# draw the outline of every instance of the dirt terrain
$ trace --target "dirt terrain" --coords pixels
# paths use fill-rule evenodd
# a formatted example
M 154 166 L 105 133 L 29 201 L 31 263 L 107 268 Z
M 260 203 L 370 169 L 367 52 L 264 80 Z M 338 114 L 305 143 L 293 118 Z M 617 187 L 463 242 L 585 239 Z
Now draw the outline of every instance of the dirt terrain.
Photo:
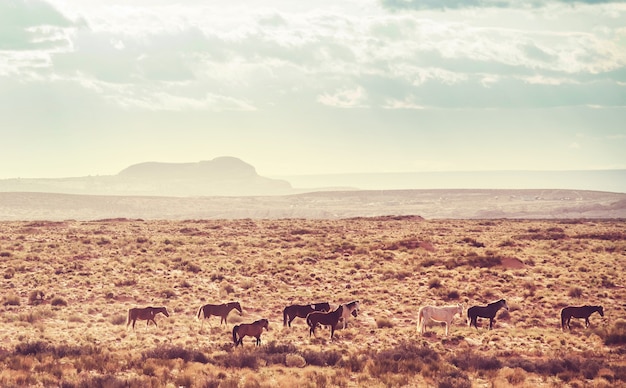
M 171 386 L 202 387 L 355 387 L 434 386 L 438 387 L 573 386 L 613 387 L 626 384 L 626 224 L 621 220 L 428 220 L 417 216 L 384 216 L 333 220 L 193 220 L 179 221 L 116 219 L 93 221 L 20 221 L 0 223 L 0 270 L 3 292 L 0 319 L 0 386 L 122 387 Z M 283 327 L 282 309 L 289 304 L 328 301 L 332 306 L 359 299 L 361 312 L 330 340 L 329 329 L 321 329 L 311 338 L 304 319 L 297 318 L 290 329 Z M 487 330 L 488 320 L 479 320 L 479 329 L 468 328 L 464 317 L 455 316 L 448 338 L 441 324 L 428 325 L 425 336 L 415 333 L 419 306 L 463 303 L 465 312 L 471 305 L 482 305 L 504 297 L 511 309 L 498 312 L 494 330 Z M 561 332 L 558 311 L 567 305 L 603 305 L 605 315 L 592 314 L 589 329 L 574 318 L 571 332 Z M 262 318 L 268 318 L 270 330 L 262 334 L 262 346 L 254 347 L 254 339 L 246 336 L 243 348 L 233 348 L 232 326 Z M 227 325 L 220 326 L 217 316 L 201 323 L 195 315 L 202 304 L 240 301 L 244 313 L 231 312 Z M 126 326 L 129 307 L 166 306 L 170 316 L 156 315 L 157 327 L 139 320 L 134 331 Z

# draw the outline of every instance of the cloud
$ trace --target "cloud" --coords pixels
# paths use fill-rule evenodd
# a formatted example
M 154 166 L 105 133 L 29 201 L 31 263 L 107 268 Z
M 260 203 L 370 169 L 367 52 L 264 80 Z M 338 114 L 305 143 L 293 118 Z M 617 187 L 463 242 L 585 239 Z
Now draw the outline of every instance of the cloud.
M 30 50 L 56 47 L 65 45 L 67 37 L 64 29 L 81 24 L 70 20 L 48 3 L 40 0 L 2 0 L 0 4 L 0 50 Z
M 457 9 L 480 8 L 523 8 L 521 9 L 543 7 L 551 4 L 558 3 L 571 5 L 584 4 L 595 5 L 613 3 L 622 3 L 626 2 L 625 0 L 381 0 L 383 7 L 392 10 L 434 10 Z
M 334 107 L 343 108 L 365 107 L 367 96 L 365 91 L 362 87 L 358 86 L 354 88 L 340 90 L 330 93 L 325 93 L 319 96 L 318 100 L 321 104 Z
M 149 7 L 100 4 L 88 14 L 72 11 L 89 22 L 77 22 L 43 1 L 13 1 L 24 13 L 34 7 L 42 10 L 17 23 L 19 31 L 38 31 L 40 41 L 31 38 L 14 49 L 0 51 L 0 76 L 41 84 L 63 81 L 84 88 L 108 104 L 128 109 L 177 111 L 190 110 L 255 110 L 283 106 L 386 109 L 475 108 L 582 106 L 624 106 L 626 102 L 623 86 L 625 80 L 626 58 L 620 43 L 626 31 L 615 27 L 597 28 L 614 16 L 594 14 L 588 18 L 589 9 L 571 11 L 565 16 L 540 17 L 520 11 L 491 10 L 490 17 L 468 18 L 452 10 L 443 18 L 406 13 L 387 13 L 374 6 L 365 17 L 354 12 L 327 11 L 314 8 L 301 10 L 229 8 L 216 12 L 205 6 L 184 7 L 161 4 Z M 425 1 L 418 4 L 435 8 L 435 3 L 456 9 L 489 5 L 504 8 L 515 1 Z M 522 16 L 532 19 L 532 24 L 514 24 Z M 416 2 L 395 0 L 406 7 Z

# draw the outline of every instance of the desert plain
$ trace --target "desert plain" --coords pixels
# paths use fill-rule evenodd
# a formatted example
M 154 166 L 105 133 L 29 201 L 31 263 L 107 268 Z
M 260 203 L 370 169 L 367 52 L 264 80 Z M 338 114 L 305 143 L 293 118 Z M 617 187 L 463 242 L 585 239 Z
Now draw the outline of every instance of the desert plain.
M 407 215 L 326 219 L 149 220 L 120 218 L 91 221 L 5 221 L 0 223 L 0 271 L 3 293 L 0 308 L 0 385 L 4 387 L 378 387 L 613 387 L 626 385 L 626 223 L 621 219 L 429 219 Z M 329 301 L 332 307 L 358 299 L 361 311 L 331 338 L 327 327 L 311 336 L 304 319 L 296 317 L 291 328 L 283 326 L 283 309 L 288 305 Z M 463 316 L 455 316 L 448 337 L 441 323 L 428 324 L 424 336 L 416 331 L 418 309 L 425 305 L 452 305 L 463 304 Z M 493 330 L 488 330 L 488 320 L 480 319 L 478 329 L 467 327 L 466 312 L 469 306 L 482 305 L 504 298 L 510 309 L 498 312 Z M 567 305 L 603 305 L 605 315 L 592 314 L 588 329 L 580 319 L 573 319 L 571 331 L 561 329 L 559 311 Z M 251 337 L 244 338 L 243 347 L 233 347 L 232 326 L 262 318 L 271 321 L 257 348 Z M 230 312 L 227 325 L 220 325 L 218 317 L 198 321 L 198 308 L 206 303 L 240 302 L 244 313 Z M 156 315 L 156 326 L 139 320 L 134 330 L 126 324 L 129 308 L 164 305 L 170 316 Z

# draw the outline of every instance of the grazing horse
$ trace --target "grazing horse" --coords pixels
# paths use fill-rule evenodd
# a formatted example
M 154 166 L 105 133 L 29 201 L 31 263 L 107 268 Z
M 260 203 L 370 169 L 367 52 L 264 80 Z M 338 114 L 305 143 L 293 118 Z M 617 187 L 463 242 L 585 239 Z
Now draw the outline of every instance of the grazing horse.
M 356 317 L 358 316 L 359 308 L 359 302 L 360 301 L 357 300 L 353 301 L 343 305 L 343 312 L 341 318 L 343 322 L 343 329 L 345 329 L 347 325 L 347 321 L 350 316 Z
M 330 311 L 330 306 L 328 302 L 322 302 L 324 303 L 319 303 L 307 305 L 298 305 L 296 304 L 285 307 L 283 311 L 283 325 L 291 327 L 291 322 L 297 317 L 306 318 L 309 313 L 316 311 L 326 312 Z
M 336 326 L 343 314 L 343 305 L 339 305 L 335 311 L 331 312 L 321 312 L 315 311 L 308 314 L 306 320 L 307 324 L 310 328 L 310 335 L 315 334 L 315 330 L 318 325 L 325 325 L 331 327 L 331 340 L 333 337 Z
M 241 315 L 242 313 L 242 309 L 239 302 L 231 302 L 219 305 L 211 304 L 207 304 L 200 307 L 197 314 L 198 320 L 203 313 L 204 319 L 208 319 L 212 315 L 221 316 L 220 325 L 221 325 L 223 321 L 227 325 L 227 317 L 230 312 L 234 309 L 238 310 Z M 202 323 L 205 321 L 203 319 Z
M 417 330 L 424 334 L 425 332 L 425 325 L 429 320 L 446 323 L 445 335 L 448 336 L 449 332 L 449 328 L 454 317 L 458 313 L 461 318 L 464 307 L 460 304 L 453 306 L 444 306 L 440 307 L 434 306 L 424 306 L 419 309 L 418 318 Z
M 135 326 L 136 320 L 147 320 L 147 327 L 151 321 L 157 326 L 158 326 L 154 318 L 159 313 L 163 313 L 167 317 L 169 317 L 169 314 L 165 307 L 148 307 L 144 308 L 130 308 L 128 312 L 128 316 L 127 327 L 132 321 L 132 325 L 133 331 Z
M 252 323 L 246 324 L 248 323 L 233 326 L 233 339 L 235 346 L 240 345 L 243 347 L 243 338 L 246 336 L 256 337 L 256 346 L 259 346 L 261 343 L 261 339 L 260 339 L 263 329 L 269 330 L 269 323 L 268 319 L 261 319 Z
M 572 317 L 577 318 L 585 318 L 585 328 L 588 328 L 590 323 L 589 320 L 590 315 L 595 312 L 598 312 L 600 316 L 604 317 L 603 306 L 592 306 L 586 305 L 577 307 L 575 306 L 570 306 L 566 307 L 561 310 L 561 326 L 564 331 L 566 327 L 571 330 L 570 321 Z
M 495 316 L 500 308 L 505 308 L 508 312 L 509 308 L 503 298 L 501 300 L 491 303 L 486 306 L 474 306 L 469 308 L 467 312 L 468 316 L 468 325 L 469 327 L 473 326 L 477 329 L 477 317 L 487 318 L 491 319 L 490 320 L 489 329 L 492 329 Z

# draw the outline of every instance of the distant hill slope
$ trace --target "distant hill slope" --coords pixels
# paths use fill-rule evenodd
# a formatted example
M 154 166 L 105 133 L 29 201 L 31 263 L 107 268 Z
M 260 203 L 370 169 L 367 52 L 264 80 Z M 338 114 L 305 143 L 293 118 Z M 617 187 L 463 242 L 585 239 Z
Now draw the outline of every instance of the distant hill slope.
M 457 219 L 527 219 L 626 218 L 626 194 L 591 191 L 555 190 L 377 190 L 366 191 L 318 192 L 284 196 L 210 197 L 100 196 L 34 193 L 0 193 L 0 221 L 15 220 L 92 220 L 114 218 L 161 219 L 240 219 L 244 218 L 261 219 L 291 218 L 328 219 L 362 217 L 418 215 L 428 219 L 442 218 Z
M 133 165 L 112 176 L 97 176 L 50 179 L 10 179 L 0 180 L 0 192 L 38 192 L 93 195 L 145 195 L 168 196 L 222 196 L 277 195 L 293 193 L 291 186 L 286 180 L 265 178 L 257 174 L 254 167 L 235 157 L 221 157 L 196 163 L 169 163 L 149 162 Z

